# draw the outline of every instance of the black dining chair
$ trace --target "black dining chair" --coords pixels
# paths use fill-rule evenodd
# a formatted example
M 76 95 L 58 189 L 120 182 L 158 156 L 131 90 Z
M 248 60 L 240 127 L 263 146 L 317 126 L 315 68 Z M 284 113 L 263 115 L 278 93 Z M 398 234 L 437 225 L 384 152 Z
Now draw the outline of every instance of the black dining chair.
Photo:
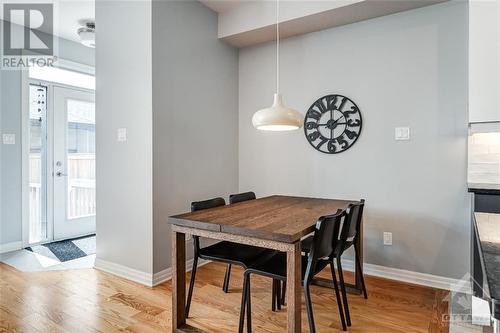
M 239 265 L 246 269 L 248 263 L 252 262 L 257 257 L 266 250 L 258 247 L 247 245 L 234 243 L 226 241 L 222 241 L 206 247 L 201 248 L 199 236 L 193 236 L 194 254 L 193 263 L 186 305 L 186 317 L 188 317 L 190 308 L 197 269 L 198 260 L 199 258 L 207 260 Z M 192 202 L 191 207 L 191 212 L 218 207 L 225 205 L 225 200 L 221 197 L 197 202 Z
M 246 192 L 237 194 L 232 194 L 229 196 L 229 200 L 230 204 L 233 204 L 245 201 L 251 200 L 255 200 L 256 196 L 254 192 Z M 228 264 L 226 268 L 226 270 L 222 289 L 226 293 L 228 293 L 229 287 L 230 277 L 232 265 Z
M 357 246 L 356 247 L 357 241 L 360 236 L 360 228 L 363 215 L 365 200 L 361 199 L 359 202 L 350 204 L 347 213 L 347 218 L 349 221 L 349 228 L 342 228 L 341 234 L 339 236 L 335 250 L 333 254 L 333 258 L 337 262 L 337 266 L 346 316 L 347 325 L 351 327 L 351 322 L 347 297 L 344 281 L 343 271 L 341 261 L 342 254 L 352 246 L 353 246 L 355 257 L 357 278 L 361 282 L 361 286 L 364 298 L 367 299 L 368 297 L 362 269 L 362 263 Z M 313 237 L 312 235 L 301 241 L 302 251 L 308 253 L 313 245 Z
M 365 299 L 367 299 L 367 292 L 363 275 L 361 262 L 356 244 L 357 239 L 360 235 L 360 224 L 362 220 L 365 200 L 363 199 L 359 202 L 350 204 L 347 211 L 346 224 L 342 228 L 332 257 L 336 260 L 342 294 L 347 325 L 351 327 L 351 322 L 346 290 L 344 281 L 343 272 L 341 261 L 341 257 L 346 250 L 353 246 L 355 254 L 358 275 L 356 278 L 360 279 L 362 289 Z
M 346 325 L 339 287 L 337 282 L 333 260 L 333 255 L 340 230 L 341 224 L 345 225 L 349 222 L 346 218 L 346 211 L 338 210 L 335 214 L 327 216 L 320 217 L 317 222 L 315 228 L 312 245 L 308 254 L 302 256 L 302 276 L 306 307 L 308 317 L 310 332 L 315 333 L 315 328 L 310 289 L 310 285 L 314 276 L 322 270 L 328 265 L 330 266 L 340 318 L 343 330 L 346 331 Z M 239 333 L 243 332 L 244 321 L 245 317 L 245 309 L 247 314 L 247 332 L 251 332 L 251 305 L 250 278 L 251 274 L 256 274 L 269 277 L 281 281 L 286 282 L 287 272 L 287 255 L 283 252 L 267 250 L 265 254 L 261 254 L 262 259 L 250 264 L 245 271 L 244 277 L 242 298 L 240 312 Z
M 361 282 L 362 290 L 365 299 L 367 299 L 367 292 L 362 271 L 361 260 L 360 262 L 359 251 L 356 245 L 357 243 L 358 237 L 360 237 L 360 230 L 361 222 L 363 217 L 363 213 L 365 200 L 361 199 L 358 203 L 352 203 L 353 208 L 350 212 L 351 216 L 349 217 L 354 220 L 355 223 L 352 225 L 352 229 L 348 236 L 349 239 L 345 241 L 343 253 L 352 246 L 354 246 L 354 252 L 356 259 L 357 271 L 358 275 L 357 278 L 359 278 Z M 312 234 L 301 242 L 301 248 L 303 252 L 307 253 L 311 247 L 313 240 Z
M 363 294 L 365 299 L 368 298 L 362 267 L 359 255 L 359 251 L 356 245 L 359 237 L 360 237 L 360 228 L 363 216 L 365 200 L 361 199 L 358 203 L 353 203 L 349 213 L 350 214 L 349 218 L 356 222 L 351 226 L 353 228 L 347 236 L 348 239 L 344 240 L 343 251 L 338 252 L 340 256 L 348 249 L 352 246 L 354 246 L 354 252 L 356 259 L 356 270 L 357 276 L 356 278 L 360 280 Z M 302 252 L 307 253 L 309 252 L 313 242 L 313 235 L 310 235 L 301 241 L 301 246 Z M 281 302 L 284 306 L 286 289 L 286 282 L 284 282 L 280 297 Z M 350 316 L 348 316 L 348 322 L 350 327 Z M 343 271 L 341 265 L 339 271 Z

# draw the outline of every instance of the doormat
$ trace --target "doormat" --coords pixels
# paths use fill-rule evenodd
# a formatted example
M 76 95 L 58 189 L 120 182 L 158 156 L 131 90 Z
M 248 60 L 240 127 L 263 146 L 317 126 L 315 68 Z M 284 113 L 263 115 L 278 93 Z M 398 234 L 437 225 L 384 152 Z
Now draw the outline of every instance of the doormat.
M 78 238 L 49 243 L 26 248 L 26 250 L 63 262 L 83 257 L 88 255 L 95 254 L 96 250 L 96 240 L 95 235 L 91 235 Z

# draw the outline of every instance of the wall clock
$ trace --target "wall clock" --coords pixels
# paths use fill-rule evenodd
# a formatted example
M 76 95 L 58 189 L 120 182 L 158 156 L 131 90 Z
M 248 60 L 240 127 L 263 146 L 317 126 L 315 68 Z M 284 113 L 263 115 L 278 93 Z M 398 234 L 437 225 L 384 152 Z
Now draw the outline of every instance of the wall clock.
M 350 148 L 357 140 L 360 135 L 362 127 L 362 117 L 358 107 L 351 99 L 341 95 L 332 94 L 324 96 L 315 101 L 307 111 L 304 122 L 304 132 L 307 140 L 314 148 L 323 153 L 332 154 L 340 153 Z

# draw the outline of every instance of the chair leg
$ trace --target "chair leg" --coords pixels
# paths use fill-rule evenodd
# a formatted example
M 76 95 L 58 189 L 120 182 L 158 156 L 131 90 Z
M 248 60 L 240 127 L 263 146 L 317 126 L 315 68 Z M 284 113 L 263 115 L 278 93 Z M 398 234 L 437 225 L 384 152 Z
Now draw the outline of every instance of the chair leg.
M 286 281 L 283 281 L 282 285 L 281 300 L 282 305 L 286 305 L 285 299 L 286 297 Z
M 240 310 L 239 327 L 238 331 L 239 333 L 243 333 L 243 329 L 245 317 L 245 309 L 247 302 L 247 289 L 248 283 L 247 285 L 248 274 L 244 274 L 243 288 L 242 295 L 241 305 Z
M 337 266 L 339 274 L 340 285 L 342 293 L 344 311 L 345 311 L 346 320 L 347 326 L 351 326 L 351 323 L 349 310 L 347 297 L 344 280 L 343 276 L 343 272 L 341 264 L 341 260 L 340 256 L 338 257 L 337 258 Z
M 332 279 L 334 286 L 336 299 L 338 306 L 339 313 L 343 330 L 346 331 L 346 325 L 343 308 L 339 289 L 335 271 L 333 258 L 330 262 L 331 273 L 332 275 Z
M 251 290 L 250 275 L 248 275 L 247 280 L 247 291 L 246 289 L 247 297 L 246 295 L 247 301 L 247 333 L 251 333 L 252 329 L 252 325 L 251 308 Z
M 310 281 L 305 279 L 304 284 L 304 291 L 306 307 L 308 319 L 310 333 L 314 333 L 316 332 L 315 327 L 311 298 L 309 284 L 310 286 Z
M 277 309 L 280 310 L 281 310 L 281 304 L 282 306 L 281 299 L 281 282 L 280 280 L 276 280 L 276 297 Z
M 190 304 L 191 304 L 192 297 L 195 280 L 197 268 L 198 258 L 195 254 L 195 256 L 193 259 L 193 264 L 191 272 L 190 282 L 187 299 L 185 313 L 186 311 L 186 318 L 189 317 Z
M 223 284 L 223 288 L 222 288 L 225 293 L 228 293 L 229 285 L 231 270 L 232 265 L 230 264 L 228 264 L 226 268 L 224 280 Z
M 364 279 L 361 262 L 357 251 L 356 252 L 356 248 L 355 251 L 356 258 L 357 268 L 362 287 L 363 295 L 364 293 L 364 298 L 367 299 L 367 292 Z
M 275 312 L 276 310 L 276 292 L 277 294 L 276 287 L 276 281 L 274 278 L 272 281 L 272 311 Z

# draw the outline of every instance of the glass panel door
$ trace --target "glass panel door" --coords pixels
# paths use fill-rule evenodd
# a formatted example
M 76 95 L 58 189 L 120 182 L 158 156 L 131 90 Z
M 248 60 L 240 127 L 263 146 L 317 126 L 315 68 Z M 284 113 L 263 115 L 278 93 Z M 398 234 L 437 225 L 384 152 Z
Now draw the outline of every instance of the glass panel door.
M 47 146 L 47 87 L 39 85 L 30 84 L 29 89 L 29 123 L 28 127 L 29 145 L 29 185 L 29 244 L 43 242 L 48 239 L 47 210 Z
M 65 88 L 54 87 L 54 111 L 55 115 L 54 126 L 54 239 L 62 239 L 90 234 L 95 232 L 95 217 L 96 207 L 95 184 L 95 106 L 93 93 Z

